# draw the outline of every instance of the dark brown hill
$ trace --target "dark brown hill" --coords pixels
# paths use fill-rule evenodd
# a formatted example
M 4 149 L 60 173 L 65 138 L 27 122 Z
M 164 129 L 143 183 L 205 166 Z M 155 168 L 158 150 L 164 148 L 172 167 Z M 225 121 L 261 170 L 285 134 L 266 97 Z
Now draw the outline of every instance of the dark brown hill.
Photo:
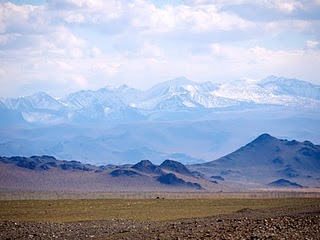
M 162 169 L 168 170 L 174 172 L 186 175 L 192 176 L 192 174 L 186 166 L 179 162 L 172 160 L 166 159 L 159 167 Z
M 163 172 L 159 166 L 154 165 L 151 161 L 147 160 L 143 160 L 138 163 L 130 167 L 141 172 L 152 174 L 162 174 Z

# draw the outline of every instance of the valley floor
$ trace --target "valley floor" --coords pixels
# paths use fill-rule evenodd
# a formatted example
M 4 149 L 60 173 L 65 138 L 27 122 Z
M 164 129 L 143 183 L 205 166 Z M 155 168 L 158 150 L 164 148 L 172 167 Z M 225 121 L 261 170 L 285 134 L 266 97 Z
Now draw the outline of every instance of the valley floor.
M 320 198 L 287 198 L 285 199 L 144 199 L 64 200 L 35 200 L 13 201 L 0 201 L 1 212 L 0 231 L 0 239 L 143 239 L 320 239 Z

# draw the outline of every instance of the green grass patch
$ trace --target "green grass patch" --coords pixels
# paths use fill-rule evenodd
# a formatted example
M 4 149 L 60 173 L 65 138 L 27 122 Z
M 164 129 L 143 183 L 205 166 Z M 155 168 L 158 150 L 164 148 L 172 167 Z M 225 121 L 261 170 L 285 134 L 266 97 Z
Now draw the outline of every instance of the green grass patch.
M 23 221 L 40 221 L 63 222 L 94 220 L 129 219 L 132 220 L 150 220 L 154 221 L 171 220 L 185 218 L 205 217 L 223 214 L 233 213 L 244 208 L 259 209 L 281 208 L 286 209 L 295 209 L 315 205 L 320 205 L 320 199 L 300 198 L 286 198 L 282 199 L 108 199 L 86 200 L 26 200 L 0 201 L 0 220 Z

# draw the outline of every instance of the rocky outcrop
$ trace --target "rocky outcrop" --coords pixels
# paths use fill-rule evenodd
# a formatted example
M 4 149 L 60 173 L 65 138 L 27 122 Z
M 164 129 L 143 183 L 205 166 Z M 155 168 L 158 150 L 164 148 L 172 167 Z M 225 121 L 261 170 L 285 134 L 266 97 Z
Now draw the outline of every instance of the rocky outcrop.
M 182 186 L 195 188 L 200 189 L 202 189 L 201 185 L 197 183 L 186 182 L 186 181 L 182 179 L 177 177 L 176 175 L 172 173 L 168 173 L 168 174 L 163 175 L 157 178 L 157 181 L 163 184 L 175 186 Z
M 216 180 L 224 181 L 225 179 L 223 177 L 219 176 L 212 176 L 209 178 Z
M 186 166 L 179 162 L 172 160 L 168 160 L 168 159 L 164 161 L 159 167 L 162 169 L 168 170 L 174 172 L 186 175 L 192 176 L 192 174 Z
M 132 170 L 124 169 L 118 169 L 113 171 L 109 174 L 113 177 L 118 177 L 125 176 L 129 177 L 136 176 L 140 176 L 142 175 L 137 172 Z
M 273 187 L 284 188 L 282 187 L 297 188 L 303 188 L 303 186 L 294 182 L 289 181 L 289 180 L 284 179 L 281 179 L 277 180 L 268 184 L 268 186 Z
M 160 167 L 153 164 L 152 163 L 151 161 L 147 160 L 143 160 L 138 163 L 130 167 L 141 172 L 147 173 L 150 174 L 163 174 L 163 172 Z
M 30 158 L 26 157 L 17 156 L 9 157 L 0 157 L 0 162 L 2 162 L 8 164 L 13 164 L 19 167 L 37 171 L 46 171 L 55 168 L 59 168 L 62 170 L 71 170 L 90 171 L 94 170 L 96 167 L 90 165 L 84 164 L 78 161 L 63 161 L 55 159 L 53 156 L 42 155 L 44 156 L 31 156 Z

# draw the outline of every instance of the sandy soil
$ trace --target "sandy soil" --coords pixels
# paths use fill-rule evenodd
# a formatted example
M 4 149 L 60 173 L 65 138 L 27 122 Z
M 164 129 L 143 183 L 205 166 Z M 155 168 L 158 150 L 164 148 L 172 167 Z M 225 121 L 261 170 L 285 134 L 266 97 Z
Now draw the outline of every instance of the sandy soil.
M 285 211 L 280 209 L 276 210 L 261 210 L 243 209 L 235 213 L 231 214 L 205 218 L 184 219 L 171 221 L 154 222 L 150 221 L 133 221 L 117 219 L 106 221 L 92 221 L 65 223 L 33 222 L 16 222 L 8 221 L 0 222 L 0 239 L 320 239 L 320 206 L 312 206 L 308 208 Z

